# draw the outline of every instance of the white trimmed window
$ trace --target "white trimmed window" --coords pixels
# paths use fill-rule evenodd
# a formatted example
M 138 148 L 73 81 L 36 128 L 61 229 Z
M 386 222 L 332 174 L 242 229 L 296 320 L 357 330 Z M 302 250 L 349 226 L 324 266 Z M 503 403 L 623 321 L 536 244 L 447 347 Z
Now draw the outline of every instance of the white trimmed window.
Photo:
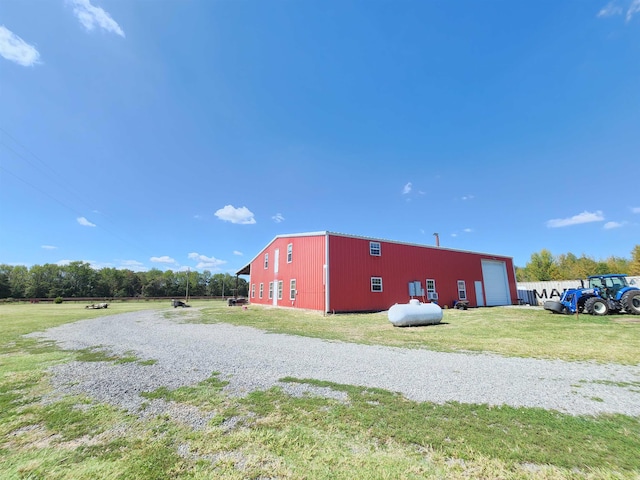
M 436 291 L 435 279 L 426 279 L 426 280 L 427 299 L 435 301 L 438 300 L 438 295 Z
M 274 287 L 273 282 L 269 282 L 268 297 L 268 299 L 273 299 Z
M 255 298 L 255 284 L 252 284 L 251 287 L 251 298 Z
M 290 300 L 295 300 L 297 292 L 296 287 L 296 279 L 291 279 L 290 282 Z
M 460 300 L 467 300 L 466 285 L 465 281 L 463 280 L 458 280 L 457 283 L 458 292 L 458 296 Z
M 383 291 L 382 282 L 382 278 L 380 277 L 371 277 L 371 291 L 374 292 L 381 292 Z
M 268 253 L 265 253 L 264 258 L 264 269 L 268 269 L 269 258 Z
M 281 280 L 279 281 L 278 282 L 278 286 L 277 284 L 278 290 L 277 294 L 278 296 L 278 300 L 282 300 L 283 296 L 283 281 Z
M 371 241 L 370 244 L 370 255 L 375 256 L 381 256 L 381 246 L 380 242 L 375 242 Z
M 262 299 L 263 297 L 264 285 L 265 284 L 261 283 L 259 285 L 259 298 Z
M 293 246 L 292 244 L 288 244 L 287 249 L 287 263 L 291 263 L 292 261 L 292 252 Z
M 427 293 L 434 293 L 436 292 L 435 281 L 434 279 L 426 279 L 426 287 Z

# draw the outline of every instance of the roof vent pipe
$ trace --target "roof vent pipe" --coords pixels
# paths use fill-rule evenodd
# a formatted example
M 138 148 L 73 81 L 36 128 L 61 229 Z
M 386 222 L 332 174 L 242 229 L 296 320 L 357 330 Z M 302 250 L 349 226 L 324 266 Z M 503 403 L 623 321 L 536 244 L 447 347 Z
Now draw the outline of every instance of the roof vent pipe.
M 436 247 L 439 247 L 440 245 L 439 234 L 437 233 L 432 234 L 435 236 L 436 243 Z

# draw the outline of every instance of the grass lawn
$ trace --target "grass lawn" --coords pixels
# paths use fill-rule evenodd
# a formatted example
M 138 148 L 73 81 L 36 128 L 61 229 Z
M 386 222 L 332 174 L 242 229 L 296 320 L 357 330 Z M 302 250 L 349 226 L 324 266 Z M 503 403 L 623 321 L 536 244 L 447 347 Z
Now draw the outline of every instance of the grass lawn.
M 388 320 L 385 312 L 373 314 L 345 314 L 324 316 L 317 312 L 275 308 L 252 305 L 246 310 L 215 305 L 204 309 L 199 322 L 223 322 L 254 327 L 268 331 L 352 342 L 414 348 L 427 348 L 444 351 L 485 351 L 511 356 L 572 360 L 589 360 L 633 365 L 640 364 L 640 316 L 614 315 L 602 317 L 587 315 L 555 315 L 541 309 L 500 307 L 463 310 L 445 309 L 442 324 L 419 327 L 394 327 Z
M 0 479 L 199 479 L 222 478 L 362 479 L 459 478 L 550 479 L 614 478 L 637 479 L 640 475 L 640 419 L 622 416 L 575 417 L 545 410 L 450 403 L 443 405 L 413 402 L 386 391 L 291 378 L 283 380 L 329 387 L 344 393 L 345 401 L 311 396 L 293 398 L 276 388 L 239 399 L 226 396 L 217 374 L 198 385 L 171 390 L 164 388 L 143 394 L 149 402 L 163 400 L 198 407 L 214 416 L 203 430 L 195 430 L 162 416 L 146 420 L 88 398 L 70 397 L 43 402 L 50 390 L 46 368 L 57 363 L 71 361 L 136 362 L 135 357 L 118 358 L 88 351 L 66 352 L 53 345 L 24 338 L 20 335 L 76 320 L 152 308 L 164 310 L 167 316 L 205 323 L 226 322 L 277 332 L 356 342 L 445 350 L 489 351 L 509 355 L 639 364 L 640 326 L 631 316 L 589 317 L 558 316 L 535 310 L 500 308 L 445 312 L 444 325 L 415 328 L 394 328 L 382 314 L 322 316 L 316 313 L 249 306 L 247 310 L 217 302 L 192 302 L 200 310 L 196 319 L 192 309 L 172 309 L 167 302 L 112 303 L 107 310 L 85 310 L 81 304 L 44 305 L 0 305 Z

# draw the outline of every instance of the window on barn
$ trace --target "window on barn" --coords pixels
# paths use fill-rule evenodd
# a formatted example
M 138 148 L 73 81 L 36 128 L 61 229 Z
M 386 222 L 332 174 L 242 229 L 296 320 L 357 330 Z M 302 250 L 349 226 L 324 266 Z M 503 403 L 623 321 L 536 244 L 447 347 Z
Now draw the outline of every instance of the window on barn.
M 268 269 L 269 258 L 268 257 L 268 253 L 265 253 L 264 260 L 264 269 Z
M 283 281 L 281 280 L 279 281 L 278 282 L 278 286 L 277 284 L 278 290 L 277 294 L 278 296 L 278 300 L 282 300 L 283 296 Z
M 288 244 L 287 249 L 287 263 L 291 263 L 292 261 L 292 249 L 293 245 L 292 244 Z
M 457 280 L 458 290 L 458 296 L 460 300 L 467 300 L 466 285 L 465 281 L 461 280 Z
M 438 300 L 438 295 L 436 291 L 435 279 L 426 279 L 426 283 L 427 297 L 428 300 Z
M 273 299 L 274 287 L 273 282 L 269 282 L 268 299 Z
M 290 300 L 295 300 L 297 292 L 296 287 L 296 279 L 291 279 L 290 282 Z
M 382 284 L 382 278 L 380 277 L 371 277 L 371 291 L 374 292 L 381 292 L 383 291 Z
M 426 288 L 428 293 L 435 293 L 436 291 L 435 284 L 435 280 L 433 279 L 426 279 Z
M 251 298 L 255 298 L 255 284 L 251 284 Z
M 259 285 L 259 298 L 262 299 L 263 297 L 264 285 L 265 284 L 261 283 Z
M 381 246 L 380 242 L 372 242 L 374 241 L 370 242 L 370 255 L 375 256 L 381 256 Z

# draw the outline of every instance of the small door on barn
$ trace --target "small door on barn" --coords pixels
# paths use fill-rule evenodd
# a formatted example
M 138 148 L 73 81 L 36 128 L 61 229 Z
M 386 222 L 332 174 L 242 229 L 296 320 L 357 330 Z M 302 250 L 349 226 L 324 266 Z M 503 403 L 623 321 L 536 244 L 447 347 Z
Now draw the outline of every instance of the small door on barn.
M 510 305 L 510 300 L 509 289 L 505 262 L 489 260 L 481 260 L 485 294 L 487 306 Z
M 476 302 L 478 307 L 483 307 L 484 305 L 484 297 L 482 281 L 475 281 L 475 286 Z

